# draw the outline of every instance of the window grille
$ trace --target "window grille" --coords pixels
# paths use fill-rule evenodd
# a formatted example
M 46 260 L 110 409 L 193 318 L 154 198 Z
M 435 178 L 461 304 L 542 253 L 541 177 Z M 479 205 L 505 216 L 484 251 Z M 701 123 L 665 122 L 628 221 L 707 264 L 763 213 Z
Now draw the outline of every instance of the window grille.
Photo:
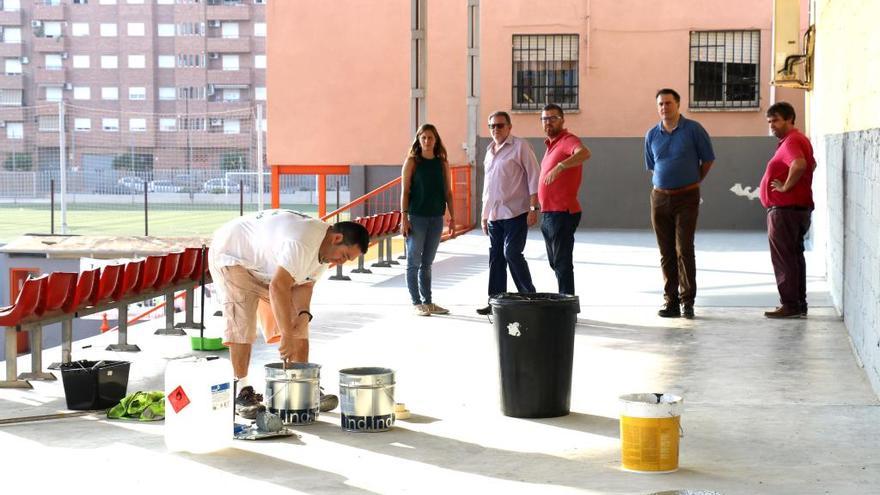
M 746 31 L 715 31 L 690 33 L 690 108 L 758 108 L 760 91 L 760 31 L 756 30 Z
M 512 108 L 516 110 L 541 110 L 546 103 L 555 103 L 566 109 L 577 109 L 579 104 L 579 76 L 578 72 L 579 36 L 575 34 L 553 34 L 551 35 L 513 35 L 512 62 Z

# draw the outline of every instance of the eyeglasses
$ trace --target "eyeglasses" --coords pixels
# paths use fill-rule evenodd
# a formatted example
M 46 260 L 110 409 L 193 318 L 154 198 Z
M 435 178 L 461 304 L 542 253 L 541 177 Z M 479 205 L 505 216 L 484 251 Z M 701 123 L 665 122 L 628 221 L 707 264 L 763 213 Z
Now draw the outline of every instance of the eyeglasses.
M 560 116 L 554 115 L 550 115 L 552 116 L 543 116 L 539 119 L 543 122 L 554 122 L 563 118 Z
M 502 129 L 508 124 L 504 123 L 496 123 L 494 124 L 488 124 L 488 127 L 491 129 Z

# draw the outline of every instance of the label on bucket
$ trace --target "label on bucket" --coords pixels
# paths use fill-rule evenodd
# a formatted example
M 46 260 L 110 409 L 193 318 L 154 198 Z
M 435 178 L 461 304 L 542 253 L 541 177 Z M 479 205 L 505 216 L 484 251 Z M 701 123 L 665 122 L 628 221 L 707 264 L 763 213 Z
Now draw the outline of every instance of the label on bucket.
M 310 424 L 318 420 L 319 408 L 295 410 L 280 409 L 271 408 L 267 409 L 272 413 L 278 415 L 284 424 Z
M 175 413 L 178 413 L 191 402 L 187 395 L 183 390 L 182 386 L 178 386 L 168 394 L 168 399 Z
M 230 383 L 228 382 L 223 383 L 211 386 L 211 398 L 212 410 L 216 410 L 230 407 L 231 405 Z
M 394 420 L 393 414 L 374 416 L 352 416 L 341 413 L 341 427 L 346 430 L 351 431 L 383 431 L 389 429 L 393 426 Z

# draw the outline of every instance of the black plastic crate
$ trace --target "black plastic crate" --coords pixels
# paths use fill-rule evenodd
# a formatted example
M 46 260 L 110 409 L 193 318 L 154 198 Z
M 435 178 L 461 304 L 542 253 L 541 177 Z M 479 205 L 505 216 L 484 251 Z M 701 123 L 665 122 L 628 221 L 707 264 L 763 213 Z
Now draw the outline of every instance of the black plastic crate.
M 111 361 L 107 360 L 97 361 L 80 360 L 60 365 L 68 410 L 95 410 L 111 408 L 126 396 L 130 364 L 126 361 Z

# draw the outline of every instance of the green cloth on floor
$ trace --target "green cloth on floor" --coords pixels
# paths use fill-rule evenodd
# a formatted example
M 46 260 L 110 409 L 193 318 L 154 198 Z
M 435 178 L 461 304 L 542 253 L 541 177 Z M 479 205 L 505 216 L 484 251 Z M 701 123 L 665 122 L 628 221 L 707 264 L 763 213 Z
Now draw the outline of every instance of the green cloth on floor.
M 135 419 L 143 421 L 152 421 L 164 419 L 165 413 L 165 408 L 164 393 L 160 391 L 139 391 L 125 397 L 115 406 L 106 412 L 109 419 Z

